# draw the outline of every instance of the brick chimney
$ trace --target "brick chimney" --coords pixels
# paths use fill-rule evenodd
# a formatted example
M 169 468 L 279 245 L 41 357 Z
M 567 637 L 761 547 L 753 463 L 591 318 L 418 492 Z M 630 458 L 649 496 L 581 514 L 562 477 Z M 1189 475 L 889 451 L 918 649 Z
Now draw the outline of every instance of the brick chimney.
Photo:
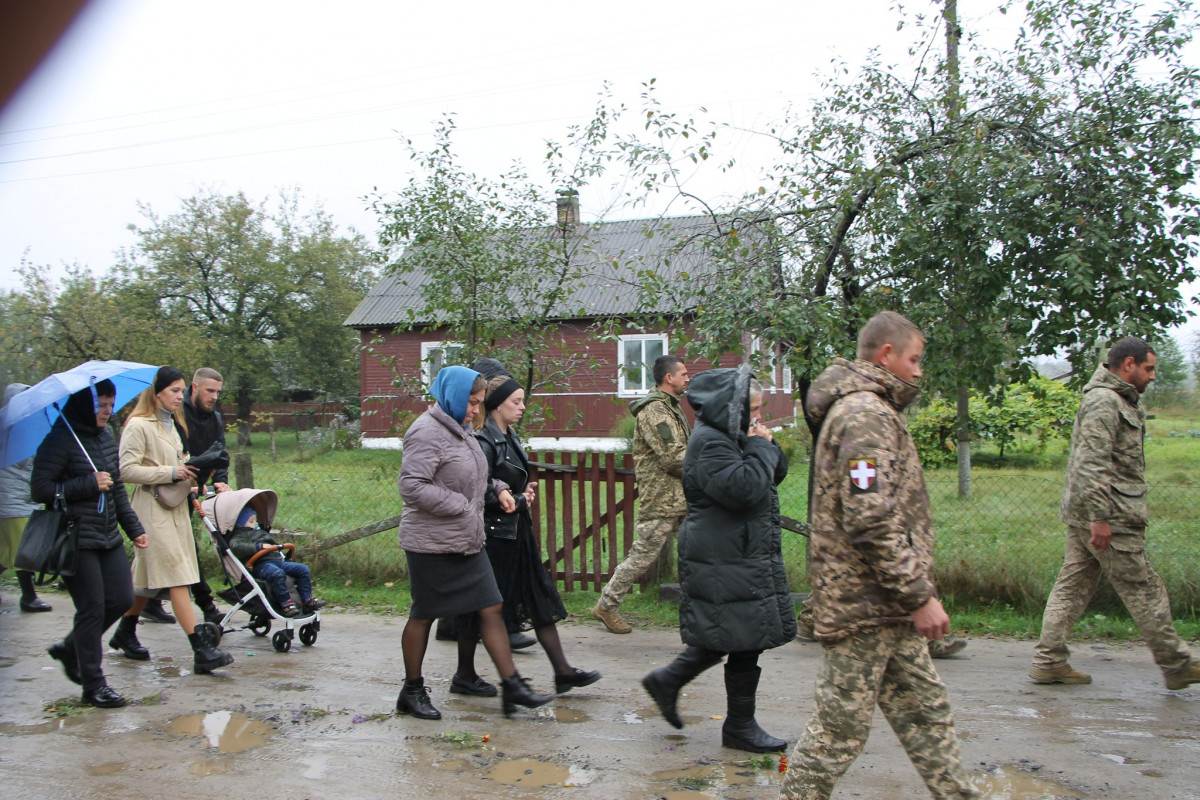
M 580 221 L 580 214 L 578 192 L 573 189 L 566 189 L 557 191 L 556 205 L 557 209 L 557 222 L 559 228 L 566 229 L 576 227 Z

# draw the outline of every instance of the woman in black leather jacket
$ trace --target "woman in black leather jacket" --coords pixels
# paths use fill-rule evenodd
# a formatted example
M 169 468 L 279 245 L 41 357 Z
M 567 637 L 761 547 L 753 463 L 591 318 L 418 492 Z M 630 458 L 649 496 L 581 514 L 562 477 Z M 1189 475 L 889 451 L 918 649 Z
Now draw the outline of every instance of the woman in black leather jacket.
M 73 628 L 64 639 L 48 648 L 49 655 L 60 662 L 68 679 L 82 686 L 82 700 L 90 705 L 107 708 L 124 706 L 127 700 L 108 686 L 101 667 L 103 633 L 120 618 L 133 601 L 133 586 L 129 563 L 118 528 L 118 523 L 137 548 L 147 547 L 147 537 L 129 501 L 119 473 L 117 444 L 106 426 L 113 411 L 116 391 L 112 381 L 105 380 L 69 396 L 60 417 L 35 453 L 31 483 L 31 498 L 50 507 L 59 491 L 78 526 L 78 550 L 75 576 L 62 578 L 76 608 Z
M 536 482 L 530 480 L 530 465 L 513 427 L 524 415 L 524 391 L 514 379 L 504 374 L 490 378 L 484 404 L 487 415 L 483 428 L 475 433 L 488 464 L 489 480 L 484 499 L 485 547 L 503 599 L 502 613 L 509 632 L 532 628 L 553 666 L 557 694 L 597 682 L 601 673 L 572 667 L 564 653 L 555 623 L 568 616 L 560 596 L 542 562 L 529 511 L 536 498 Z M 496 688 L 478 676 L 473 665 L 479 624 L 468 615 L 455 620 L 458 634 L 458 667 L 450 692 L 478 696 L 495 696 Z M 503 482 L 510 488 L 495 492 L 493 478 Z

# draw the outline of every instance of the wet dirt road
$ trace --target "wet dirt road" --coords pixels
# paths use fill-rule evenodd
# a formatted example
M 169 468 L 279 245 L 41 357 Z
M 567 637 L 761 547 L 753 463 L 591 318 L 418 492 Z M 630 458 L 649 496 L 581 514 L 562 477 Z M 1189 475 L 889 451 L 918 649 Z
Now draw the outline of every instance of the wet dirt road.
M 5 798 L 522 798 L 775 798 L 780 784 L 776 759 L 751 765 L 749 755 L 720 746 L 720 715 L 725 712 L 721 669 L 711 670 L 689 686 L 680 704 L 687 727 L 676 732 L 659 717 L 637 681 L 651 668 L 665 664 L 681 648 L 676 631 L 640 629 L 615 637 L 590 622 L 559 626 L 568 655 L 577 666 L 602 670 L 602 682 L 562 695 L 545 708 L 504 719 L 498 701 L 447 694 L 455 665 L 453 645 L 431 641 L 425 675 L 444 720 L 429 723 L 392 715 L 402 675 L 399 640 L 404 619 L 329 612 L 315 645 L 276 654 L 269 640 L 244 631 L 229 633 L 222 644 L 238 661 L 215 676 L 193 676 L 186 641 L 177 626 L 142 625 L 139 634 L 154 656 L 150 662 L 132 662 L 110 652 L 104 661 L 111 685 L 139 703 L 120 710 L 61 710 L 79 695 L 43 649 L 68 626 L 68 600 L 60 595 L 51 614 L 21 615 L 6 603 L 0 611 L 0 777 Z M 975 639 L 961 657 L 937 663 L 951 693 L 968 766 L 984 796 L 995 798 L 1200 798 L 1200 691 L 1167 692 L 1144 647 L 1082 645 L 1073 659 L 1074 666 L 1094 673 L 1094 685 L 1038 687 L 1027 680 L 1030 643 Z M 758 719 L 769 732 L 795 741 L 812 709 L 812 681 L 820 646 L 795 643 L 764 654 Z M 878 717 L 867 750 L 839 785 L 835 797 L 892 800 L 929 797 L 890 730 Z M 553 688 L 549 665 L 538 647 L 516 655 L 518 668 L 542 690 Z M 493 671 L 480 647 L 479 672 L 494 681 Z

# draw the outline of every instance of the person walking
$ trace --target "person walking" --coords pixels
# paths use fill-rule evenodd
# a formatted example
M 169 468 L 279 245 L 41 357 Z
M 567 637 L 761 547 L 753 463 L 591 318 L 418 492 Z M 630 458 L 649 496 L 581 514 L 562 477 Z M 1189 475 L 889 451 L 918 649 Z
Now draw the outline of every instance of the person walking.
M 148 598 L 168 592 L 174 614 L 190 642 L 194 655 L 193 669 L 198 674 L 207 674 L 234 661 L 233 656 L 217 648 L 217 640 L 205 625 L 197 626 L 188 588 L 198 580 L 196 549 L 186 502 L 170 508 L 160 502 L 154 487 L 183 480 L 194 481 L 196 470 L 184 463 L 186 427 L 181 408 L 186 387 L 182 372 L 165 365 L 157 371 L 154 384 L 139 395 L 122 434 L 119 451 L 121 476 L 126 483 L 134 485 L 130 502 L 148 534 L 148 547 L 135 551 L 132 568 L 135 597 L 109 644 L 134 660 L 148 660 L 151 654 L 138 640 L 136 627 L 139 615 Z
M 214 369 L 202 367 L 194 373 L 190 387 L 184 398 L 183 406 L 187 432 L 186 451 L 193 457 L 203 454 L 215 445 L 225 451 L 225 435 L 223 418 L 216 407 L 223 385 L 223 377 Z M 197 544 L 197 561 L 199 580 L 189 588 L 206 622 L 221 623 L 225 615 L 216 607 L 212 590 L 207 581 Z M 230 490 L 227 465 L 214 470 L 199 472 L 196 482 L 201 491 L 209 483 L 217 493 Z
M 118 525 L 139 551 L 147 547 L 147 535 L 131 506 L 120 474 L 117 445 L 107 427 L 115 403 L 116 387 L 110 380 L 103 380 L 71 395 L 34 457 L 30 484 L 34 499 L 50 506 L 60 494 L 70 515 L 75 518 L 78 534 L 75 573 L 62 578 L 75 606 L 74 625 L 65 638 L 49 647 L 47 653 L 61 664 L 68 679 L 82 687 L 82 702 L 96 707 L 111 708 L 125 706 L 127 700 L 109 686 L 102 668 L 104 632 L 121 618 L 134 599 L 129 564 Z
M 1041 632 L 1029 676 L 1035 683 L 1089 684 L 1093 678 L 1069 665 L 1068 635 L 1085 611 L 1103 575 L 1107 577 L 1137 625 L 1170 691 L 1200 682 L 1200 666 L 1180 638 L 1173 624 L 1169 598 L 1162 580 L 1149 563 L 1145 551 L 1148 512 L 1145 476 L 1144 427 L 1146 414 L 1139 397 L 1155 378 L 1156 354 L 1149 344 L 1135 336 L 1117 340 L 1084 388 L 1084 394 L 1074 425 L 1059 518 L 1068 527 L 1063 564 L 1045 607 Z
M 682 468 L 687 513 L 679 532 L 678 563 L 682 595 L 679 612 L 681 638 L 687 647 L 670 665 L 652 671 L 641 681 L 666 720 L 677 729 L 684 726 L 676 707 L 681 688 L 725 656 L 726 718 L 722 726 L 722 745 L 747 752 L 783 751 L 788 742 L 764 732 L 755 719 L 757 689 L 762 672 L 757 663 L 762 651 L 790 642 L 795 636 L 795 616 L 781 550 L 781 514 L 776 487 L 787 477 L 788 460 L 761 419 L 762 389 L 746 365 L 737 369 L 714 369 L 699 374 L 691 383 L 687 396 L 698 417 Z
M 529 461 L 514 428 L 525 415 L 524 388 L 505 372 L 488 381 L 484 403 L 486 417 L 483 428 L 475 433 L 489 469 L 484 504 L 485 549 L 502 598 L 502 614 L 507 631 L 511 632 L 531 628 L 553 667 L 556 694 L 590 685 L 601 679 L 600 672 L 572 667 L 564 652 L 556 623 L 568 616 L 555 584 L 544 566 L 534 532 L 531 511 L 536 501 L 536 481 L 532 481 Z M 457 617 L 455 627 L 458 634 L 458 666 L 449 691 L 453 693 L 481 696 L 496 696 L 496 687 L 479 677 L 473 665 L 479 633 L 478 614 Z
M 489 481 L 487 462 L 472 431 L 482 426 L 486 381 L 480 373 L 462 366 L 447 366 L 439 370 L 429 391 L 435 401 L 405 432 L 398 488 L 403 504 L 398 538 L 408 566 L 412 603 L 401 640 L 406 679 L 397 699 L 396 712 L 434 721 L 442 715 L 431 703 L 421 669 L 435 619 L 479 612 L 481 638 L 501 677 L 502 709 L 507 716 L 519 705 L 531 708 L 547 704 L 554 696 L 537 694 L 515 668 L 501 611 L 502 598 L 489 559 L 484 553 L 484 495 Z M 508 488 L 503 484 L 493 484 L 494 492 Z M 516 510 L 509 496 L 507 511 Z
M 639 500 L 636 527 L 636 540 L 603 589 L 599 600 L 591 615 L 613 633 L 628 634 L 633 627 L 618 613 L 621 603 L 634 584 L 656 560 L 665 544 L 677 535 L 687 510 L 682 481 L 683 466 L 690 435 L 690 426 L 681 406 L 680 398 L 689 386 L 689 372 L 682 359 L 673 355 L 664 355 L 655 360 L 652 371 L 656 386 L 646 396 L 629 404 L 635 420 L 633 452 Z
M 33 466 L 33 457 L 18 462 L 0 470 L 0 574 L 14 564 L 17 551 L 28 519 L 32 512 L 41 508 L 41 504 L 33 502 L 30 491 L 30 483 Z M 22 612 L 49 612 L 53 607 L 39 597 L 36 588 L 33 573 L 19 569 L 15 571 L 21 592 L 19 607 Z M 2 406 L 19 393 L 30 387 L 26 384 L 14 383 L 5 387 Z
M 887 310 L 872 317 L 860 331 L 856 361 L 836 359 L 813 383 L 805 400 L 805 416 L 820 429 L 813 455 L 812 563 L 814 632 L 823 649 L 815 687 L 815 710 L 794 749 L 781 787 L 780 800 L 828 800 L 837 781 L 863 751 L 877 704 L 935 798 L 963 798 L 976 796 L 967 780 L 947 692 L 931 660 L 925 640 L 937 640 L 949 633 L 950 621 L 939 600 L 932 573 L 934 537 L 928 494 L 916 449 L 902 413 L 917 397 L 925 340 L 915 325 L 899 314 Z

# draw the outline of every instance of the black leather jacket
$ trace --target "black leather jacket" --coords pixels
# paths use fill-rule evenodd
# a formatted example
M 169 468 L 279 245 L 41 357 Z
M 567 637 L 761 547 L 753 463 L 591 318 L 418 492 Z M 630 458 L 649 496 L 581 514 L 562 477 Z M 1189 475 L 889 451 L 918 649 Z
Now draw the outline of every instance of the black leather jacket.
M 530 479 L 530 469 L 528 459 L 517 437 L 511 433 L 504 435 L 493 420 L 488 417 L 483 428 L 475 433 L 487 462 L 489 471 L 489 481 L 484 500 L 484 514 L 485 532 L 488 537 L 511 540 L 517 538 L 518 524 L 522 519 L 532 527 L 532 522 L 523 492 Z M 493 480 L 499 480 L 507 484 L 516 502 L 516 510 L 508 515 L 501 509 L 498 496 L 493 485 Z

